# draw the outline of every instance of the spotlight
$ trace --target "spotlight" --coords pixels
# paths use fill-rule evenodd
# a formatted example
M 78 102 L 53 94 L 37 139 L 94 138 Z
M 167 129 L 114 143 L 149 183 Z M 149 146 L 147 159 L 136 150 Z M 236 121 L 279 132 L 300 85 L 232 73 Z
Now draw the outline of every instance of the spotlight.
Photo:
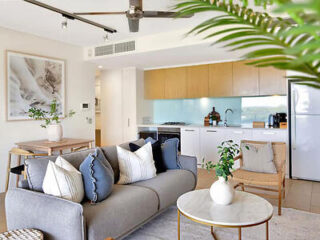
M 101 65 L 99 65 L 98 68 L 101 69 L 104 67 Z
M 61 24 L 62 29 L 67 29 L 68 25 L 67 18 L 65 18 L 65 19 Z

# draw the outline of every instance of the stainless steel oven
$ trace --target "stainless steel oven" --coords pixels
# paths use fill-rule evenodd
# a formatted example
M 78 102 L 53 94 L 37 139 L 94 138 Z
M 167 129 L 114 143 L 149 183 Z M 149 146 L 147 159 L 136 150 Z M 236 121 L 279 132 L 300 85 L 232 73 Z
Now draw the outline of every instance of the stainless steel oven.
M 173 128 L 159 127 L 158 130 L 158 140 L 162 143 L 164 143 L 167 139 L 174 138 L 178 138 L 179 140 L 179 151 L 181 151 L 181 148 L 180 128 Z

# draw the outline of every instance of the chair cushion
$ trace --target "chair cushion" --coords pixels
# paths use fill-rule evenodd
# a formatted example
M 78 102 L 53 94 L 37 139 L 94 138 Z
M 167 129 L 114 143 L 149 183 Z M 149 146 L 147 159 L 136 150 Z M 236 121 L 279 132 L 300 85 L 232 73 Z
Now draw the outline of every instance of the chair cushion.
M 118 182 L 120 174 L 118 159 L 117 154 L 117 150 L 116 146 L 108 146 L 104 147 L 101 147 L 101 149 L 112 167 L 112 168 L 114 172 L 114 179 L 115 183 Z M 143 146 L 145 143 L 144 139 L 138 139 L 140 140 L 132 141 L 132 142 L 140 146 Z M 119 146 L 127 150 L 130 150 L 129 145 L 130 142 L 129 142 L 119 145 Z
M 138 186 L 145 187 L 152 190 L 156 192 L 159 198 L 160 203 L 159 208 L 160 210 L 170 206 L 170 205 L 175 204 L 179 196 L 185 193 L 194 189 L 196 184 L 195 178 L 192 172 L 185 170 L 167 170 L 166 172 L 158 174 L 157 176 L 149 180 L 143 181 L 138 182 L 130 185 L 131 186 Z
M 75 202 L 79 203 L 83 200 L 84 196 L 84 190 L 82 178 L 82 174 L 72 165 L 60 156 L 58 156 L 55 162 L 49 161 L 46 172 L 43 182 L 43 189 L 44 193 L 65 199 Z
M 244 170 L 256 172 L 266 173 L 270 173 L 274 174 L 278 172 L 277 171 L 275 165 L 273 161 L 274 157 L 272 146 L 273 145 L 269 142 L 267 143 L 262 145 L 258 147 L 252 144 L 246 143 L 242 143 L 241 146 L 242 157 L 243 161 L 243 165 L 241 168 Z
M 111 193 L 114 182 L 114 178 L 113 171 L 111 166 L 106 159 L 104 155 L 100 149 L 96 149 L 95 153 L 90 153 L 80 166 L 80 170 L 82 174 L 83 178 L 85 193 L 86 197 L 94 203 L 99 202 L 107 198 Z
M 156 171 L 155 164 L 153 158 L 151 143 L 147 143 L 136 151 L 132 152 L 117 146 L 118 160 L 119 161 L 120 177 L 118 184 L 127 184 L 135 182 L 152 178 L 156 176 Z
M 273 186 L 277 186 L 279 181 L 279 176 L 278 174 L 274 174 L 260 173 L 250 171 L 239 169 L 233 172 L 233 177 L 232 179 L 237 182 L 241 182 L 247 184 L 261 184 L 266 183 L 269 185 Z
M 88 239 L 104 239 L 107 237 L 118 239 L 125 233 L 133 229 L 154 215 L 158 210 L 158 198 L 156 193 L 149 189 L 141 187 L 128 185 L 118 185 L 116 184 L 110 196 L 105 200 L 94 205 L 87 203 L 83 204 L 84 211 L 84 215 L 86 219 L 87 231 Z
M 153 157 L 155 164 L 156 169 L 158 174 L 166 171 L 166 167 L 165 167 L 163 159 L 162 154 L 161 144 L 160 141 L 155 141 L 154 143 L 150 142 L 152 145 L 152 151 Z M 129 146 L 131 151 L 134 152 L 138 150 L 141 147 L 133 143 L 130 143 Z M 147 144 L 147 141 L 146 142 Z

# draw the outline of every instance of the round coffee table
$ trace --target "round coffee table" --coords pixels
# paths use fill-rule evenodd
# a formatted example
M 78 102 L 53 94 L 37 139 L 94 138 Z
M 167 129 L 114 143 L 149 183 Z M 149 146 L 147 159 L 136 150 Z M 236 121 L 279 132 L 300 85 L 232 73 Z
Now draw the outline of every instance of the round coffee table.
M 213 230 L 213 227 L 233 228 L 238 228 L 239 240 L 241 240 L 241 229 L 247 227 L 251 227 L 266 223 L 266 239 L 269 239 L 268 221 L 273 217 L 273 207 L 268 201 L 256 195 L 239 191 L 235 191 L 235 197 L 232 204 L 225 206 L 214 203 L 210 197 L 209 189 L 204 189 L 202 190 L 195 190 L 182 195 L 177 201 L 178 213 L 178 240 L 180 240 L 180 214 L 193 221 L 206 225 L 211 226 L 211 233 L 214 239 L 217 239 Z

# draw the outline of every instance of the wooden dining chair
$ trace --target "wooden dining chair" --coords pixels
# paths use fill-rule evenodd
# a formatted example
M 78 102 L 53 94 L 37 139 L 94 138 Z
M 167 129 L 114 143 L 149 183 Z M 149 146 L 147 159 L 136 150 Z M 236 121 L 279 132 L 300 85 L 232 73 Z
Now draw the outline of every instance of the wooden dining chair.
M 242 155 L 241 154 L 234 160 L 239 159 L 240 161 L 240 169 L 233 172 L 233 180 L 237 183 L 234 188 L 240 187 L 244 192 L 246 187 L 251 188 L 257 189 L 269 192 L 273 192 L 277 194 L 264 194 L 255 192 L 255 194 L 260 195 L 266 198 L 278 199 L 278 214 L 280 217 L 281 213 L 282 195 L 285 199 L 285 180 L 286 158 L 286 143 L 282 142 L 272 142 L 273 153 L 275 158 L 273 159 L 277 172 L 276 174 L 265 173 L 249 171 L 242 169 L 243 163 Z M 251 141 L 246 140 L 242 140 L 240 144 L 246 143 L 258 147 L 262 145 L 267 144 L 267 142 Z
M 16 186 L 18 186 L 19 176 L 21 174 L 23 174 L 25 177 L 25 171 L 24 166 L 21 167 L 21 158 L 24 157 L 24 159 L 31 158 L 33 158 L 43 156 L 48 156 L 48 154 L 46 153 L 36 153 L 22 149 L 18 148 L 12 148 L 9 152 L 8 162 L 7 169 L 6 183 L 5 188 L 5 192 L 7 192 L 9 184 L 10 174 L 12 172 L 17 174 L 16 181 Z M 11 168 L 11 161 L 12 155 L 14 155 L 18 157 L 17 160 L 17 167 L 16 165 L 15 170 L 13 170 L 14 168 Z M 19 167 L 21 168 L 24 170 L 20 170 Z M 17 172 L 18 170 L 20 173 L 20 174 Z

